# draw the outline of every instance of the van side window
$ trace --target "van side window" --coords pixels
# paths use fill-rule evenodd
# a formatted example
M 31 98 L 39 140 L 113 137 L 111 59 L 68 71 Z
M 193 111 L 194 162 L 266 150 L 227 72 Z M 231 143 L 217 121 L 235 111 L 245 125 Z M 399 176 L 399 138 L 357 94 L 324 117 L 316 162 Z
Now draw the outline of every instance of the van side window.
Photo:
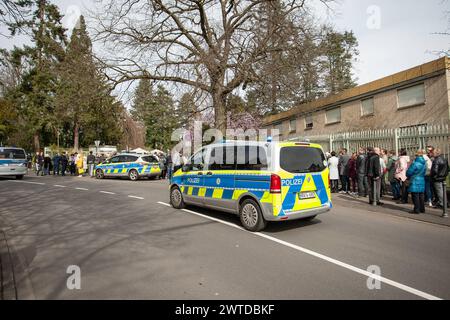
M 208 170 L 235 170 L 236 164 L 236 151 L 235 153 L 236 148 L 233 146 L 225 146 L 223 147 L 216 147 L 212 148 L 208 162 Z
M 267 155 L 266 151 L 263 147 L 257 146 L 237 146 L 237 170 L 267 170 L 268 166 L 267 161 Z
M 204 150 L 201 150 L 192 156 L 188 161 L 189 171 L 202 171 L 204 167 L 204 158 L 203 154 Z

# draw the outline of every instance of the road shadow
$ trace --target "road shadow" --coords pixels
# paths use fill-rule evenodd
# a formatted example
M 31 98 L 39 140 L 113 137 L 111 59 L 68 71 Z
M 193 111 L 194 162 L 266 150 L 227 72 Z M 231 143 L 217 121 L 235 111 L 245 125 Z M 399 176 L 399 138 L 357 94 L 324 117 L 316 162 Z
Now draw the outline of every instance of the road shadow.
M 303 219 L 294 220 L 280 221 L 278 222 L 274 221 L 268 222 L 267 227 L 262 232 L 268 233 L 272 233 L 274 234 L 293 229 L 299 229 L 310 226 L 322 223 L 320 219 L 316 217 L 315 219 L 311 220 L 301 220 Z M 190 205 L 186 208 L 212 218 L 219 219 L 225 222 L 231 223 L 237 226 L 242 228 L 239 216 L 236 214 L 228 213 L 211 209 Z

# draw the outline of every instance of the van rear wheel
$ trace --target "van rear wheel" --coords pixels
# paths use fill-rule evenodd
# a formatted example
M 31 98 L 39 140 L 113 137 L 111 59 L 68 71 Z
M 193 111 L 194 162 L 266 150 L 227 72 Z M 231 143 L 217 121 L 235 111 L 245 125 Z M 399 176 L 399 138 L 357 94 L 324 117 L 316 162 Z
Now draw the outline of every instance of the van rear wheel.
M 245 229 L 253 232 L 257 232 L 262 230 L 266 227 L 267 223 L 264 218 L 261 210 L 259 206 L 253 199 L 248 199 L 243 201 L 240 207 L 239 215 L 240 217 L 241 223 Z

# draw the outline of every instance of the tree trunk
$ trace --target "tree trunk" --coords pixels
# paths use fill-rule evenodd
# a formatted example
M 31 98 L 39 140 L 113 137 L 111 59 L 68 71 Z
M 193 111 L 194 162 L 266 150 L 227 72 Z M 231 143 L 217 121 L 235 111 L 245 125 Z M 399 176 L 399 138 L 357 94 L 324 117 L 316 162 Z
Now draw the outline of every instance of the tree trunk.
M 36 152 L 40 151 L 40 146 L 39 135 L 39 131 L 36 131 L 33 136 L 33 141 Z
M 223 136 L 225 136 L 226 132 L 227 124 L 226 103 L 226 95 L 219 91 L 213 94 L 213 105 L 215 116 L 215 128 L 222 131 Z
M 79 145 L 79 124 L 77 123 L 75 123 L 74 128 L 74 148 L 77 152 L 78 151 Z

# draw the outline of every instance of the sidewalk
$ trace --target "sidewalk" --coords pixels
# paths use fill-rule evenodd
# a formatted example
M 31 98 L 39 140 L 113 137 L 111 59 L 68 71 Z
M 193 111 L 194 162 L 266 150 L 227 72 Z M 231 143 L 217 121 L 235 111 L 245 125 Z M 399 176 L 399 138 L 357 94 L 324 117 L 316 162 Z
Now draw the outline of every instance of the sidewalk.
M 437 209 L 431 208 L 426 205 L 424 214 L 410 214 L 409 212 L 414 208 L 410 198 L 408 204 L 399 204 L 395 201 L 391 200 L 391 196 L 385 196 L 380 200 L 385 204 L 381 206 L 373 206 L 369 204 L 368 196 L 367 198 L 344 194 L 336 194 L 338 193 L 332 195 L 333 204 L 334 203 L 344 207 L 355 207 L 376 213 L 389 214 L 401 217 L 424 222 L 450 227 L 450 218 L 442 218 L 442 209 Z M 450 209 L 447 210 L 450 214 Z

